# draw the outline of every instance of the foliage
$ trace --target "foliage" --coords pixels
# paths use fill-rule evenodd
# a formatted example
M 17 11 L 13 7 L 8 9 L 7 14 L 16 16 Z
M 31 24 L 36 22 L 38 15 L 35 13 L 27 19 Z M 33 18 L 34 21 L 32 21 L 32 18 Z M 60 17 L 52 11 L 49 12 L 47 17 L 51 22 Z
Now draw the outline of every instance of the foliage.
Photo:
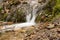
M 3 5 L 0 4 L 0 21 L 8 21 L 19 22 L 23 22 L 24 20 L 24 23 L 26 19 L 25 18 L 25 17 L 26 13 L 25 15 L 23 11 L 24 9 L 23 10 L 19 8 L 17 10 L 17 6 L 21 5 L 20 4 L 20 1 L 16 0 L 17 1 L 11 0 L 7 0 L 2 2 Z M 51 21 L 58 17 L 60 17 L 60 0 L 51 0 L 43 10 L 42 14 L 40 16 L 40 12 L 38 12 L 39 14 L 36 19 L 36 22 L 43 21 L 41 22 Z M 10 13 L 10 14 L 9 15 L 9 13 Z M 23 18 L 22 19 L 22 17 L 23 17 Z
M 51 21 L 57 18 L 60 17 L 60 0 L 51 0 L 48 5 L 46 6 L 46 9 L 43 11 L 42 15 L 38 17 L 37 20 L 39 22 L 39 19 L 40 21 L 46 22 L 46 21 Z M 44 18 L 42 18 L 44 16 Z M 42 16 L 42 15 L 44 15 Z

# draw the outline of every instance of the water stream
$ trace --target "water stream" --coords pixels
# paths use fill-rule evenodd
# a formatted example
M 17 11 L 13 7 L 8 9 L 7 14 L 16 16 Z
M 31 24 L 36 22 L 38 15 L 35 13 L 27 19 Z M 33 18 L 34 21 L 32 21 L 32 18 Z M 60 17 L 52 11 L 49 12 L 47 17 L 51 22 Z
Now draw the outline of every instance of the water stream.
M 5 29 L 4 30 L 6 29 L 11 30 L 15 29 L 13 30 L 17 30 L 21 28 L 22 27 L 29 27 L 33 25 L 36 25 L 35 20 L 37 16 L 36 14 L 39 9 L 40 5 L 39 6 L 38 8 L 38 0 L 29 0 L 28 3 L 30 6 L 31 8 L 32 6 L 32 13 L 29 13 L 27 10 L 28 15 L 26 15 L 26 22 L 24 23 L 20 23 L 9 25 L 3 25 L 5 26 L 1 29 Z M 47 4 L 44 4 L 44 6 L 43 4 L 41 8 L 45 6 Z M 32 15 L 31 16 L 31 14 L 32 14 Z
M 39 3 L 36 0 L 30 0 L 28 3 L 30 5 L 30 7 L 32 7 L 32 13 L 26 12 L 30 14 L 26 15 L 26 22 L 25 23 L 17 23 L 17 24 L 12 24 L 12 25 L 4 25 L 4 27 L 2 29 L 8 29 L 8 30 L 11 30 L 12 29 L 16 30 L 22 27 L 28 27 L 37 24 L 35 23 L 35 19 L 36 19 L 36 12 L 37 12 L 37 9 L 36 8 L 38 5 L 37 4 Z M 31 15 L 32 14 L 32 15 Z M 32 16 L 32 17 L 31 17 Z

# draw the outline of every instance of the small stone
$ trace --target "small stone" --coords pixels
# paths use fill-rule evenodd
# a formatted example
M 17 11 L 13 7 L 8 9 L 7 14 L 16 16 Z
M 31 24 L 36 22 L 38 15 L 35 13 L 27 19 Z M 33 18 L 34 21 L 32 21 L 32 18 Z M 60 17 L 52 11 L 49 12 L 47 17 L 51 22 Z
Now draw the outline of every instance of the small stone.
M 47 28 L 54 28 L 55 27 L 54 24 L 48 24 Z
M 20 32 L 25 33 L 27 31 L 25 30 L 20 30 Z
M 34 27 L 30 27 L 30 29 L 34 29 Z
M 60 37 L 60 34 L 57 35 Z
M 57 32 L 60 33 L 60 28 L 57 28 Z
M 4 26 L 0 26 L 0 29 L 4 28 L 2 27 Z
M 0 27 L 2 25 L 3 21 L 0 21 Z

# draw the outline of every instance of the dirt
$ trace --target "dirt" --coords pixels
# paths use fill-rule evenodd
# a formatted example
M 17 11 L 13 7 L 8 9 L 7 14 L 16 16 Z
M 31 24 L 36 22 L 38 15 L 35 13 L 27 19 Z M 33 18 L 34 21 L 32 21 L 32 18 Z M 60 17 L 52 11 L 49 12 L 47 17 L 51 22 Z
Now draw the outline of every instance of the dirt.
M 1 33 L 0 34 L 0 40 L 60 40 L 60 25 L 55 25 L 54 23 L 54 27 L 49 28 L 50 25 L 49 24 L 53 25 L 51 24 L 53 23 L 45 22 L 47 23 L 40 22 L 42 23 L 38 23 L 37 25 L 29 27 L 18 29 L 20 30 L 13 31 L 15 30 L 8 31 Z

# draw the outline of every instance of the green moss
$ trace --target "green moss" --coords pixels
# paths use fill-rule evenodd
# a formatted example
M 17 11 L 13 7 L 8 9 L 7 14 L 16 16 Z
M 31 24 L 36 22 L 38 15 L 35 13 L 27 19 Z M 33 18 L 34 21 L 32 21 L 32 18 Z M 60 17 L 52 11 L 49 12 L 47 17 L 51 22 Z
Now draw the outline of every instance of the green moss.
M 45 10 L 43 11 L 42 15 L 41 15 L 37 17 L 37 21 L 39 21 L 43 20 L 44 22 L 47 21 L 51 21 L 56 18 L 59 17 L 60 17 L 60 0 L 51 0 L 48 5 L 47 5 Z M 45 18 L 43 19 L 41 18 L 44 14 Z

